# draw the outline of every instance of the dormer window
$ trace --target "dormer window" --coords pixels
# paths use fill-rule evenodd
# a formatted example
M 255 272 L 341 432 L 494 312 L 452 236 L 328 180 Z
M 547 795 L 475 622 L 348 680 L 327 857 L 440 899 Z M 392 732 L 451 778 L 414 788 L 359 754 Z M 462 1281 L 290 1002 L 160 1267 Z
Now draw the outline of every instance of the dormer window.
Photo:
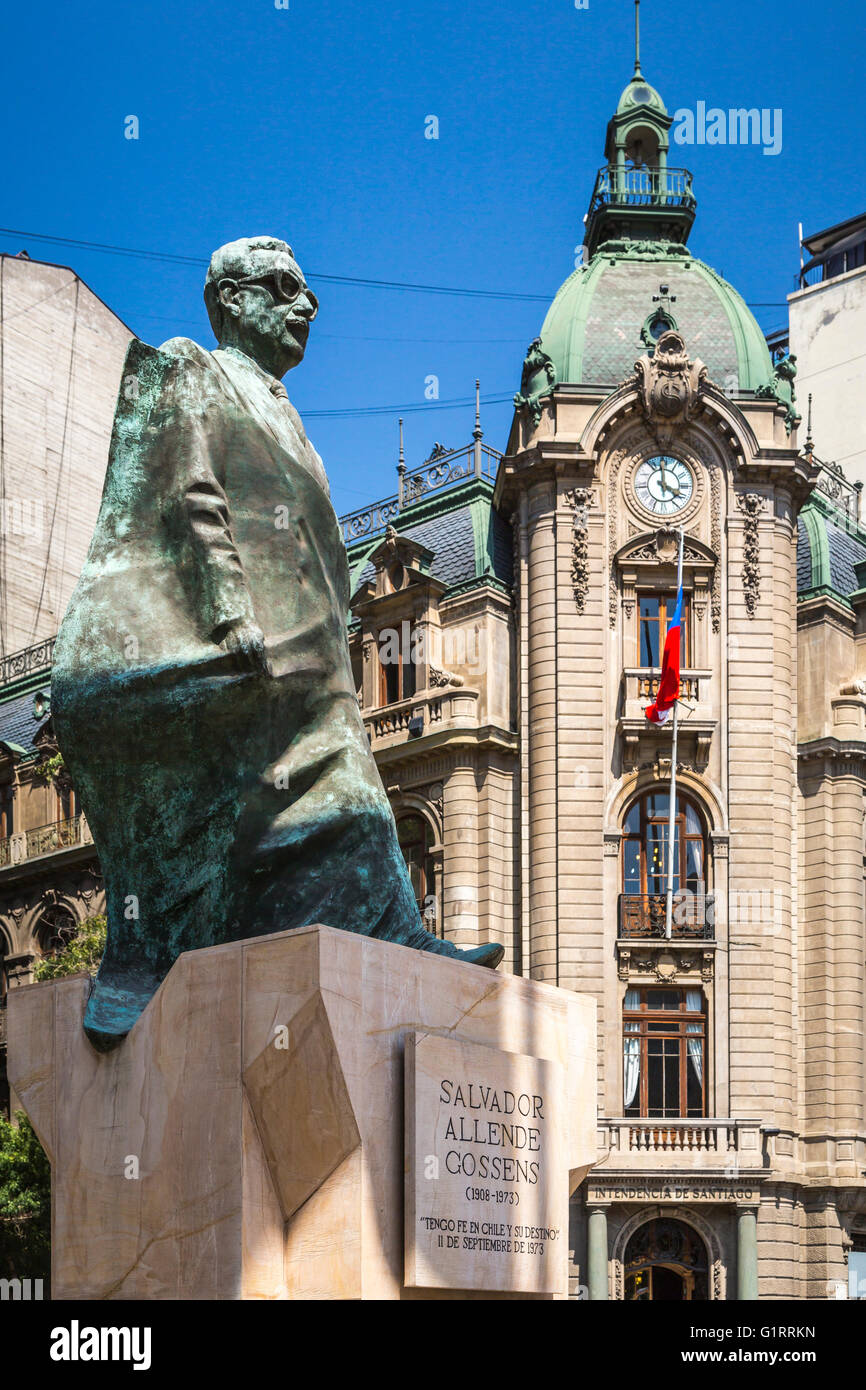
M 407 621 L 402 621 L 398 628 L 385 628 L 380 631 L 378 639 L 378 651 L 380 671 L 380 705 L 387 705 L 411 698 L 417 691 L 417 643 L 415 626 Z

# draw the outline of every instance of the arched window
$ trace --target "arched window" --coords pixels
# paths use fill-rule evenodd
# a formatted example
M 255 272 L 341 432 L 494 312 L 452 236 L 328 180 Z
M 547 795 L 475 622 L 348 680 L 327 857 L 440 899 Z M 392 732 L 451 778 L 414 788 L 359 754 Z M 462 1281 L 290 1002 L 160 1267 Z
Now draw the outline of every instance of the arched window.
M 67 908 L 58 905 L 46 908 L 40 919 L 36 933 L 37 942 L 42 956 L 52 955 L 65 948 L 75 936 L 78 929 L 78 925 L 73 915 Z
M 622 841 L 622 889 L 619 934 L 631 936 L 663 934 L 667 887 L 670 800 L 668 791 L 653 791 L 645 794 L 632 804 L 624 819 Z M 706 883 L 706 837 L 702 818 L 696 806 L 688 798 L 677 796 L 674 827 L 673 892 L 678 895 L 682 888 L 689 897 L 678 904 L 675 935 L 706 935 L 705 926 L 712 918 L 707 914 Z
M 434 871 L 431 853 L 431 829 L 426 819 L 417 813 L 402 815 L 397 821 L 398 839 L 408 870 L 414 894 L 421 913 L 427 920 L 425 924 L 431 929 L 431 910 L 435 921 Z

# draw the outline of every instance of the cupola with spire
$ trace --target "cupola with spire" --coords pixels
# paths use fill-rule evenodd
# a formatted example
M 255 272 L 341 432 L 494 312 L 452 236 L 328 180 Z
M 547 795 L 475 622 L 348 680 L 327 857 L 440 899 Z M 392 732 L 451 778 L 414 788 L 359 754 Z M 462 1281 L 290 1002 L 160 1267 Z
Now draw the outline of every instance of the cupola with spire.
M 635 72 L 622 94 L 615 113 L 608 124 L 605 148 L 606 164 L 599 170 L 586 222 L 585 240 L 588 254 L 592 255 L 600 244 L 610 239 L 656 239 L 685 244 L 694 219 L 696 207 L 689 170 L 668 166 L 669 134 L 672 120 L 658 91 L 645 80 L 640 67 L 639 0 L 635 0 Z
M 791 393 L 780 386 L 780 371 L 774 369 L 763 333 L 744 300 L 724 278 L 693 254 L 687 244 L 696 211 L 690 171 L 668 166 L 669 133 L 673 122 L 659 93 L 646 81 L 641 70 L 639 43 L 639 0 L 635 2 L 635 69 L 608 125 L 605 149 L 607 162 L 599 172 L 584 227 L 585 257 L 560 288 L 524 361 L 521 388 L 514 401 L 540 418 L 540 401 L 557 385 L 570 384 L 613 389 L 633 371 L 635 359 L 653 348 L 664 330 L 676 330 L 706 365 L 710 377 L 731 395 L 769 395 L 792 407 Z

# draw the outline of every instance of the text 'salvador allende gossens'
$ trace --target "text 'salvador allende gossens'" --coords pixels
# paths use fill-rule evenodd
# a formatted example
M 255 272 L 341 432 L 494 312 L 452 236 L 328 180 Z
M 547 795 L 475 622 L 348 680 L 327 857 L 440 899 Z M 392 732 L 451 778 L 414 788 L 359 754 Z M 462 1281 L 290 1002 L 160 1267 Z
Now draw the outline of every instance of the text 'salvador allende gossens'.
M 445 1167 L 449 1174 L 507 1183 L 524 1182 L 535 1185 L 538 1181 L 540 1159 L 528 1156 L 541 1152 L 541 1128 L 538 1122 L 544 1120 L 542 1095 L 513 1091 L 476 1083 L 461 1084 L 447 1078 L 440 1081 L 439 1104 L 453 1109 L 447 1120 L 444 1139 L 462 1147 L 451 1147 L 445 1153 Z

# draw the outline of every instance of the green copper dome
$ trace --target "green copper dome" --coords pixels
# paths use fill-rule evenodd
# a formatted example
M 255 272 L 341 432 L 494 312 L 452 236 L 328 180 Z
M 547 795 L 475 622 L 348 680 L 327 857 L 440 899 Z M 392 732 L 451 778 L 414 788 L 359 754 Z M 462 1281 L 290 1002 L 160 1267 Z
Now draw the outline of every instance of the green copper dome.
M 660 241 L 639 242 L 609 241 L 603 244 L 587 265 L 575 271 L 560 288 L 548 312 L 541 331 L 541 348 L 554 364 L 557 382 L 614 387 L 631 375 L 636 358 L 645 353 L 666 326 L 676 328 L 683 335 L 689 354 L 705 362 L 711 379 L 729 393 L 753 391 L 771 381 L 773 373 L 768 347 L 754 316 L 735 289 L 682 245 Z

